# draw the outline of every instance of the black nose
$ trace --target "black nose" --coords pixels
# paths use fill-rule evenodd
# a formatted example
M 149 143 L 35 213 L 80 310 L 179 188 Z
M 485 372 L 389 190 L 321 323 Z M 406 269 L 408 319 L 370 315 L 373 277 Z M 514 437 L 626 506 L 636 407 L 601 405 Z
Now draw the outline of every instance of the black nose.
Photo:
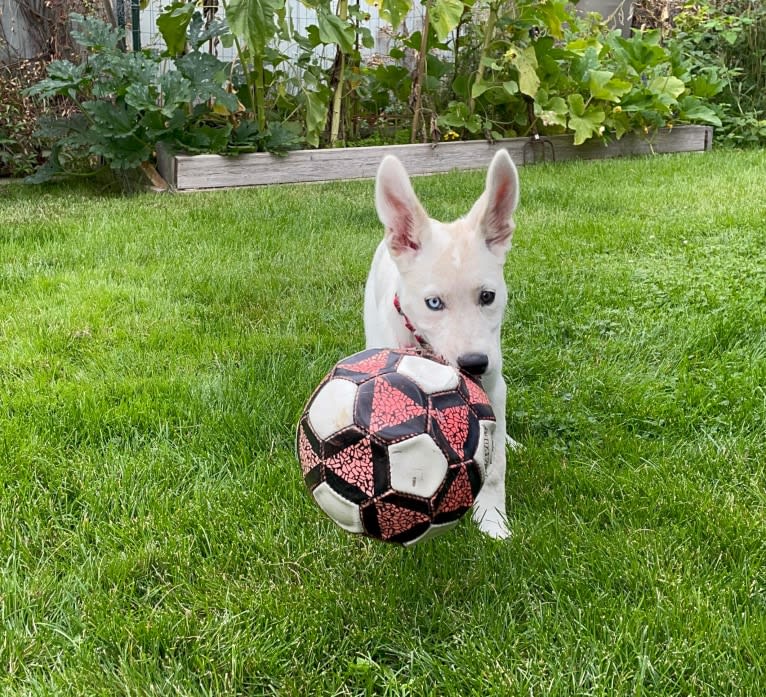
M 457 361 L 459 368 L 472 375 L 482 375 L 486 370 L 488 366 L 489 360 L 487 355 L 482 353 L 467 353 L 458 357 Z

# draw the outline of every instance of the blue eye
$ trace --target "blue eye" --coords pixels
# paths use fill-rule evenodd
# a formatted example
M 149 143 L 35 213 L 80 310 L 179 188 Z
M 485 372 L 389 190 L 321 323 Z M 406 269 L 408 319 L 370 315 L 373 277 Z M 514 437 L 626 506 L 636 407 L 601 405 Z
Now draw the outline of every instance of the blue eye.
M 428 308 L 433 311 L 438 311 L 443 310 L 445 306 L 441 298 L 434 296 L 425 299 L 425 303 Z
M 495 301 L 496 293 L 493 291 L 488 290 L 484 290 L 480 292 L 479 301 L 480 306 L 486 306 L 491 304 Z

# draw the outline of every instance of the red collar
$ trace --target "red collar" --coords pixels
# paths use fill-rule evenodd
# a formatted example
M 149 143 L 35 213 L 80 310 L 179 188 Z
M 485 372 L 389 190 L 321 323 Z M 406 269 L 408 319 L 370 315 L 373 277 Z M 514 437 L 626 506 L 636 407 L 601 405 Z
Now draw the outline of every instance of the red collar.
M 430 345 L 426 339 L 422 335 L 418 333 L 416 329 L 410 320 L 402 310 L 398 294 L 395 294 L 393 301 L 394 306 L 397 312 L 402 318 L 407 329 L 412 335 L 419 346 L 425 350 L 430 350 Z

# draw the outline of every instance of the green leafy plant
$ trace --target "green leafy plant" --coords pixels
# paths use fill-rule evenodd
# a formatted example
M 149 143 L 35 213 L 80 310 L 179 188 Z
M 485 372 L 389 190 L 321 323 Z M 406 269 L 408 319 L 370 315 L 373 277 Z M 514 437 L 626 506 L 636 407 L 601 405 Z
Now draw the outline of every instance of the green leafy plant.
M 766 5 L 752 0 L 729 0 L 725 3 L 714 0 L 704 0 L 695 2 L 686 2 L 674 20 L 671 41 L 676 50 L 683 55 L 690 68 L 693 81 L 714 80 L 722 85 L 721 89 L 706 96 L 717 105 L 722 123 L 718 134 L 720 140 L 736 145 L 761 145 L 766 143 L 766 73 L 762 58 L 766 50 Z
M 453 88 L 460 99 L 452 100 L 440 117 L 440 124 L 472 134 L 483 133 L 491 137 L 545 133 L 571 132 L 577 145 L 594 138 L 619 137 L 630 131 L 648 134 L 656 128 L 687 122 L 697 122 L 720 125 L 719 115 L 704 100 L 722 87 L 711 75 L 693 74 L 680 54 L 661 44 L 659 32 L 635 32 L 629 39 L 610 31 L 594 16 L 582 21 L 569 12 L 563 0 L 518 0 L 509 11 L 508 5 L 490 2 L 485 8 L 486 20 L 472 25 L 480 37 L 467 50 L 479 51 L 475 77 L 456 79 Z M 471 55 L 457 57 L 470 65 L 461 73 L 470 75 Z
M 73 14 L 72 19 L 78 28 L 72 34 L 89 57 L 80 63 L 63 60 L 55 61 L 48 66 L 47 77 L 28 90 L 29 94 L 44 97 L 60 96 L 70 100 L 76 108 L 69 117 L 43 120 L 38 134 L 52 143 L 49 161 L 31 177 L 33 181 L 44 181 L 60 174 L 91 173 L 101 164 L 116 170 L 142 168 L 152 176 L 152 161 L 158 144 L 192 153 L 255 150 L 283 151 L 296 145 L 296 138 L 277 123 L 257 123 L 256 128 L 244 126 L 245 111 L 229 78 L 233 72 L 230 65 L 198 49 L 212 37 L 227 34 L 223 23 L 204 29 L 198 12 L 189 13 L 188 5 L 173 5 L 166 15 L 179 23 L 164 22 L 163 32 L 177 32 L 167 51 L 177 51 L 168 67 L 166 58 L 155 51 L 125 52 L 119 47 L 124 33 L 97 19 Z M 186 36 L 182 47 L 179 36 Z

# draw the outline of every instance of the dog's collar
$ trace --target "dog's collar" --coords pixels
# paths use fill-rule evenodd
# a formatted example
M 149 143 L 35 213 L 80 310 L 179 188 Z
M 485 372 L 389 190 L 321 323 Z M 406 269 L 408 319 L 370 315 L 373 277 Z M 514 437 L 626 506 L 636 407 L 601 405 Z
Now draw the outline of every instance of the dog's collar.
M 405 327 L 412 335 L 420 348 L 427 351 L 431 349 L 430 345 L 426 339 L 422 335 L 418 333 L 415 327 L 411 321 L 402 310 L 398 294 L 395 294 L 393 301 L 394 307 L 399 315 L 402 317 Z

